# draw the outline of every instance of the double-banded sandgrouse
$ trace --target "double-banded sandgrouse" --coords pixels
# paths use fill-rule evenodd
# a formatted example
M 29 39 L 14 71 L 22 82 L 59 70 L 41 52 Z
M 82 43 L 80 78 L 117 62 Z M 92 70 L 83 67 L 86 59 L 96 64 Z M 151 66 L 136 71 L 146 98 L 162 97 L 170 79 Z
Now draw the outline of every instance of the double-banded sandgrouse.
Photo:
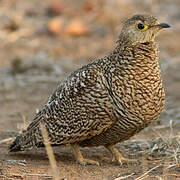
M 98 164 L 98 162 L 83 158 L 79 146 L 103 146 L 111 152 L 117 162 L 121 163 L 125 160 L 114 146 L 117 143 L 128 139 L 136 133 L 143 129 L 158 118 L 164 106 L 164 101 L 165 97 L 158 60 L 159 60 L 158 50 L 155 38 L 161 29 L 171 27 L 165 23 L 158 23 L 157 19 L 151 15 L 135 15 L 124 23 L 122 30 L 116 43 L 115 49 L 108 55 L 91 63 L 86 65 L 69 75 L 57 88 L 50 97 L 47 102 L 37 114 L 28 127 L 26 131 L 16 137 L 15 141 L 10 145 L 10 151 L 19 151 L 43 146 L 43 139 L 41 129 L 41 123 L 43 121 L 48 133 L 49 140 L 52 145 L 57 145 L 70 144 L 75 152 L 76 159 L 82 164 Z

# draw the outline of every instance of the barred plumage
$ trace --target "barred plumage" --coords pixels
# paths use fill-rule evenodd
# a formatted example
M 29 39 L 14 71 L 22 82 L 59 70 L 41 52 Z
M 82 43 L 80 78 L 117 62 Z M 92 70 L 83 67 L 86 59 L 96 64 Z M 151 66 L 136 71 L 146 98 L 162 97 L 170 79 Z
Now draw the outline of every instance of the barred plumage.
M 154 40 L 160 29 L 169 27 L 166 23 L 159 24 L 156 18 L 150 15 L 136 15 L 125 22 L 119 37 L 116 48 L 107 56 L 103 58 L 86 65 L 74 72 L 61 83 L 28 127 L 26 131 L 19 135 L 10 147 L 10 151 L 24 150 L 30 148 L 43 146 L 43 140 L 40 125 L 43 120 L 47 129 L 50 141 L 52 145 L 71 144 L 77 159 L 82 164 L 99 164 L 91 160 L 84 159 L 79 149 L 79 146 L 98 146 L 102 145 L 108 149 L 114 156 L 117 161 L 121 163 L 124 159 L 114 147 L 116 143 L 126 140 L 147 126 L 158 118 L 160 113 L 164 107 L 164 100 L 165 96 L 158 61 L 159 58 L 157 46 Z

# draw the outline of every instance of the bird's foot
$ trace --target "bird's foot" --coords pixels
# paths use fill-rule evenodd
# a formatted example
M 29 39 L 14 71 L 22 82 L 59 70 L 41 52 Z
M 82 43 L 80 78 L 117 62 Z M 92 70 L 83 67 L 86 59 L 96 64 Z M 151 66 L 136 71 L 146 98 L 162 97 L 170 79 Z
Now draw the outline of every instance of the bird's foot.
M 112 161 L 114 163 L 120 165 L 131 163 L 135 163 L 139 162 L 135 159 L 133 159 L 125 158 L 120 155 L 121 156 L 117 157 L 113 156 Z
M 91 165 L 95 165 L 99 166 L 100 165 L 98 161 L 88 159 L 82 158 L 77 160 L 79 164 L 84 165 L 82 166 Z
M 78 145 L 79 144 L 71 144 L 72 147 L 74 151 L 75 156 L 79 164 L 84 165 L 84 166 L 87 165 L 98 165 L 99 166 L 100 165 L 99 162 L 92 160 L 83 158 L 82 154 Z
M 112 162 L 114 162 L 120 165 L 122 165 L 126 163 L 134 163 L 138 161 L 134 159 L 132 159 L 124 158 L 114 146 L 115 145 L 108 145 L 110 146 L 105 146 L 110 152 L 112 155 Z

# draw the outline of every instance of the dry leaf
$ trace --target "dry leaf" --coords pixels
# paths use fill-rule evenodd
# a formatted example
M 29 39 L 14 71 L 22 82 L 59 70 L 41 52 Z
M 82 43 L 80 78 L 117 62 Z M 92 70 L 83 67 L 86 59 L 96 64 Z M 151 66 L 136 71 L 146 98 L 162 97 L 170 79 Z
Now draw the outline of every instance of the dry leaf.
M 48 24 L 48 30 L 53 34 L 57 35 L 62 33 L 63 29 L 63 22 L 62 18 L 58 18 L 60 17 L 56 18 L 58 17 L 54 18 L 51 20 L 50 21 Z
M 76 36 L 87 35 L 89 33 L 89 29 L 85 23 L 80 19 L 73 19 L 73 20 L 69 22 L 70 23 L 66 25 L 68 26 L 66 26 L 64 31 L 66 35 L 67 34 L 69 35 Z

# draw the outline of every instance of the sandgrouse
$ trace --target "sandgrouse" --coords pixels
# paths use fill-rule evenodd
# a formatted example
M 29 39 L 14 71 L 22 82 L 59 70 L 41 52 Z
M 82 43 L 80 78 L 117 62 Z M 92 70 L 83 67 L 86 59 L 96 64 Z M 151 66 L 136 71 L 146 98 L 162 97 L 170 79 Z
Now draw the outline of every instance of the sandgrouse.
M 60 84 L 50 97 L 47 102 L 37 114 L 33 120 L 29 125 L 26 131 L 16 137 L 15 141 L 10 146 L 10 151 L 21 151 L 32 148 L 44 146 L 43 142 L 43 138 L 41 130 L 41 122 L 46 127 L 51 145 L 59 145 L 70 144 L 74 150 L 75 156 L 78 162 L 83 165 L 90 164 L 99 164 L 96 161 L 83 158 L 79 146 L 85 147 L 99 146 L 103 146 L 110 151 L 116 161 L 120 163 L 126 160 L 118 151 L 114 146 L 117 143 L 126 140 L 146 127 L 158 118 L 164 106 L 164 102 L 165 96 L 158 62 L 159 58 L 157 45 L 155 42 L 155 38 L 161 29 L 171 27 L 165 23 L 158 23 L 157 19 L 151 15 L 135 15 L 124 23 L 122 30 L 117 41 L 114 50 L 108 55 L 82 67 L 71 74 Z

